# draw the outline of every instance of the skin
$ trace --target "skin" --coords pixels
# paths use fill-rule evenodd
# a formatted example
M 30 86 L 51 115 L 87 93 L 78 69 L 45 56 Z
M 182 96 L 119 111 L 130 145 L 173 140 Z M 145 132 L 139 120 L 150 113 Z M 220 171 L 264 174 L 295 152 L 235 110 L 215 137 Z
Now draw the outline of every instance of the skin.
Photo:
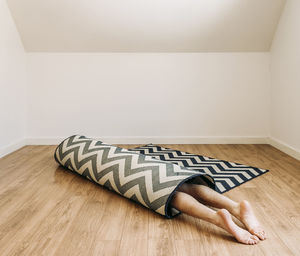
M 266 240 L 266 234 L 257 219 L 249 202 L 245 200 L 238 203 L 221 194 L 220 194 L 206 186 L 202 185 L 188 184 L 186 183 L 181 186 L 175 194 L 171 202 L 172 206 L 182 212 L 189 215 L 209 222 L 225 230 L 234 236 L 238 242 L 251 245 L 256 244 L 261 240 Z M 235 216 L 238 219 L 245 225 L 246 229 L 241 228 L 233 222 L 231 215 Z M 220 209 L 216 211 L 206 206 L 206 205 Z

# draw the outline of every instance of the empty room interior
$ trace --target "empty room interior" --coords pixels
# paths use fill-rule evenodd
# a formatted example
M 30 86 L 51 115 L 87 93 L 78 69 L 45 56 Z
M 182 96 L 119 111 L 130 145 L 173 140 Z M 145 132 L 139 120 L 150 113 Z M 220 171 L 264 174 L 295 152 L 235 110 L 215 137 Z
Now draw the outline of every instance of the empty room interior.
M 300 0 L 152 0 L 94 0 L 88 1 L 70 0 L 0 0 L 0 255 L 88 255 L 185 256 L 204 255 L 300 255 L 299 235 L 300 231 Z

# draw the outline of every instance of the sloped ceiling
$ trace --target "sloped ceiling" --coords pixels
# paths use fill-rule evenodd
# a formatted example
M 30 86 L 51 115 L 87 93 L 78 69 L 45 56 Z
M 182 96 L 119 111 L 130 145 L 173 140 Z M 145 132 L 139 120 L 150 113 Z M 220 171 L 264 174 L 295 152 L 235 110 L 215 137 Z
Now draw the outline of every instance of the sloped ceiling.
M 8 4 L 22 39 L 25 49 L 31 52 L 41 51 L 46 52 L 212 52 L 245 51 L 269 51 L 272 39 L 286 0 L 7 0 Z

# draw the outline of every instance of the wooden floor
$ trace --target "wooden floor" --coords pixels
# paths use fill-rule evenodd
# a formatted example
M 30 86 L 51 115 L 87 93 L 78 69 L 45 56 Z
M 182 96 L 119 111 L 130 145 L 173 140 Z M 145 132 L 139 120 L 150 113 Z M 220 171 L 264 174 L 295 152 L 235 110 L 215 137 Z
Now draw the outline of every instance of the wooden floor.
M 54 146 L 27 146 L 5 157 L 0 160 L 0 255 L 73 255 L 136 255 L 140 256 L 149 255 L 189 255 L 290 255 L 300 255 L 300 162 L 268 145 L 162 145 L 181 150 L 268 169 L 271 171 L 225 194 L 235 200 L 247 199 L 253 204 L 259 219 L 264 225 L 269 238 L 255 246 L 240 245 L 226 232 L 212 225 L 183 214 L 172 220 L 166 219 L 143 207 L 138 205 L 59 167 L 53 158 Z M 121 145 L 125 147 L 133 147 L 137 145 Z

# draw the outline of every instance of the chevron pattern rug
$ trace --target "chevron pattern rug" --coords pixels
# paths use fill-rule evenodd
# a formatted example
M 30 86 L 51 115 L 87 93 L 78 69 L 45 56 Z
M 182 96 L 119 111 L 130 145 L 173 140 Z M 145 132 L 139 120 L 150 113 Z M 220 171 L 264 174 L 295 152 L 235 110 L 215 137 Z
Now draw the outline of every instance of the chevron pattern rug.
M 148 208 L 160 214 L 170 218 L 180 213 L 169 205 L 175 191 L 182 183 L 187 182 L 195 184 L 204 184 L 214 188 L 214 181 L 209 175 L 168 162 L 155 159 L 151 156 L 147 156 L 121 148 L 103 143 L 103 142 L 87 138 L 84 136 L 74 135 L 64 140 L 56 149 L 54 155 L 56 161 L 62 166 L 114 191 L 119 194 L 125 197 L 135 201 Z
M 237 163 L 230 162 L 209 157 L 197 155 L 168 148 L 164 148 L 153 144 L 149 144 L 144 146 L 131 149 L 131 151 L 140 153 L 163 161 L 170 162 L 189 169 L 208 174 L 213 177 L 215 181 L 216 191 L 222 193 L 226 192 L 269 171 L 267 170 L 258 168 Z

